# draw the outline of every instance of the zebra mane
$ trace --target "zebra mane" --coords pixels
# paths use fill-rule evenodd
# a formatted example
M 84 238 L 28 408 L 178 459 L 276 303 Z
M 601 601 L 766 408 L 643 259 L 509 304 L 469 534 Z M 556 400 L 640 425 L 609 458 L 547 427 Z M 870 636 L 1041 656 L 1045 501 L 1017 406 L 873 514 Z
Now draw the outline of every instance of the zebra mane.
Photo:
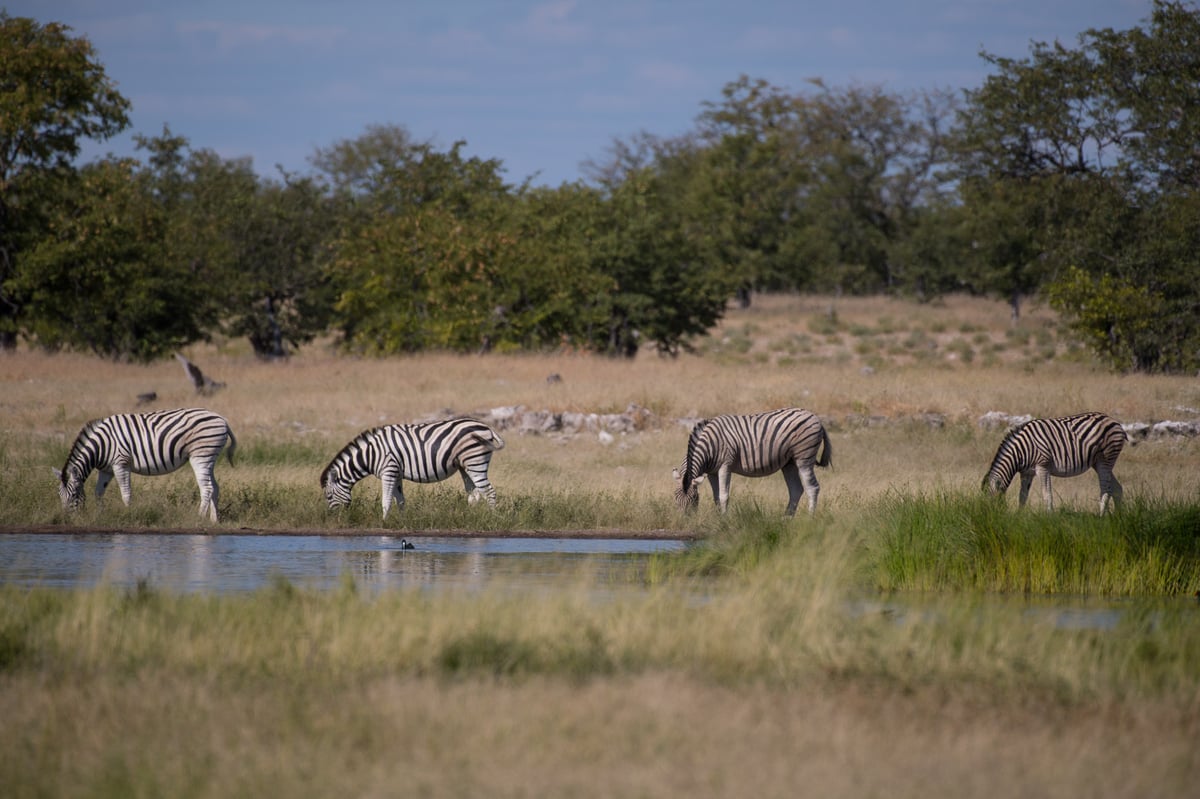
M 92 437 L 93 433 L 103 420 L 101 417 L 86 422 L 75 439 L 69 452 L 62 470 L 62 480 L 65 485 L 72 463 L 76 466 L 82 477 L 85 478 L 95 466 L 94 459 L 95 453 L 87 454 L 85 450 L 85 445 Z
M 377 426 L 362 431 L 335 454 L 320 475 L 320 485 L 325 486 L 330 475 L 341 462 L 353 463 L 352 452 L 357 449 L 365 447 L 379 432 L 383 427 Z
M 997 470 L 1012 446 L 1014 441 L 1026 426 L 1030 424 L 1032 420 L 1023 422 L 1009 429 L 1005 434 L 998 447 L 992 462 L 982 482 L 985 488 L 994 476 L 1000 476 Z M 1007 474 L 1002 477 L 1007 481 L 1011 481 L 1015 473 Z

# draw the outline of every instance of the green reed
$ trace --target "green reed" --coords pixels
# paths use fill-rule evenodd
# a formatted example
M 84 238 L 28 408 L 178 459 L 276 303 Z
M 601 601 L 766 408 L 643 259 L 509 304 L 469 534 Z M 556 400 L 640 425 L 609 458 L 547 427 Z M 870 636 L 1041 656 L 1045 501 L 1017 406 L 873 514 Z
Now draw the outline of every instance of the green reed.
M 867 540 L 867 578 L 883 590 L 953 591 L 1116 596 L 1170 596 L 1195 593 L 1200 587 L 1200 504 L 1137 497 L 1109 515 L 1069 510 L 1045 511 L 1032 507 L 1018 511 L 988 497 L 943 494 L 936 496 L 894 496 L 882 500 L 864 516 L 864 522 L 877 533 Z

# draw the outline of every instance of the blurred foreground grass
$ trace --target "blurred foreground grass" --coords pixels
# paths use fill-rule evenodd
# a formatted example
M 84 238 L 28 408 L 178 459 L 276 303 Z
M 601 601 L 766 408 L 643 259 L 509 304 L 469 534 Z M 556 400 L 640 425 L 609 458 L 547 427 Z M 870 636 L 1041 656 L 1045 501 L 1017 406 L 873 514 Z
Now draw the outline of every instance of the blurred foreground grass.
M 576 580 L 555 591 L 359 593 L 351 577 L 333 592 L 304 591 L 282 580 L 248 595 L 174 595 L 149 585 L 68 592 L 0 588 L 0 708 L 5 720 L 0 779 L 10 796 L 467 795 L 726 795 L 735 788 L 764 796 L 794 795 L 798 783 L 825 796 L 900 795 L 1191 796 L 1200 773 L 1200 610 L 1192 597 L 1125 600 L 1111 621 L 1064 625 L 1055 608 L 1036 598 L 952 592 L 887 594 L 867 589 L 876 537 L 830 521 L 790 522 L 749 510 L 734 518 L 717 522 L 708 541 L 681 555 L 656 555 L 648 585 L 598 598 L 594 585 Z

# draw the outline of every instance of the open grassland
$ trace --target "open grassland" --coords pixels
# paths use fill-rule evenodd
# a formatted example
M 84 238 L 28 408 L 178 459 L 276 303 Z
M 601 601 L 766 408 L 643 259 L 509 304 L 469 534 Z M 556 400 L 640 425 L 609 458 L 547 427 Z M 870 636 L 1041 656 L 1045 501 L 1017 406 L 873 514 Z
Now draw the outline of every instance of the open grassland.
M 742 513 L 739 524 L 717 533 L 721 577 L 666 578 L 598 600 L 588 584 L 534 594 L 499 590 L 469 595 L 401 591 L 362 596 L 348 578 L 339 591 L 308 592 L 282 582 L 247 596 L 176 596 L 145 587 L 67 592 L 0 590 L 0 707 L 6 726 L 0 769 L 7 795 L 151 795 L 238 796 L 418 795 L 429 796 L 794 795 L 951 797 L 1028 796 L 1189 797 L 1200 774 L 1200 617 L 1192 599 L 1126 605 L 1111 628 L 1060 624 L 1052 606 L 980 596 L 884 598 L 845 590 L 859 540 L 817 523 L 797 530 L 778 519 Z
M 339 591 L 312 593 L 282 582 L 247 596 L 175 596 L 149 585 L 70 592 L 0 588 L 0 781 L 6 795 L 725 796 L 1193 796 L 1200 774 L 1200 533 L 1200 441 L 1184 438 L 1149 439 L 1127 448 L 1115 468 L 1128 500 L 1121 513 L 1099 518 L 1095 474 L 1054 482 L 1059 511 L 1045 514 L 1036 488 L 1027 511 L 981 498 L 978 486 L 1003 432 L 976 424 L 986 411 L 1045 416 L 1097 409 L 1128 422 L 1200 417 L 1200 384 L 1195 377 L 1119 376 L 1098 368 L 1058 334 L 1052 317 L 1036 308 L 1013 327 L 1004 305 L 962 298 L 931 306 L 887 300 L 768 297 L 730 315 L 693 355 L 614 361 L 575 354 L 350 359 L 313 346 L 285 363 L 259 363 L 237 342 L 217 342 L 187 354 L 227 387 L 208 399 L 196 397 L 177 362 L 140 366 L 24 351 L 0 358 L 0 527 L 199 528 L 191 471 L 133 481 L 133 506 L 125 509 L 115 491 L 71 518 L 61 512 L 51 475 L 86 419 L 136 409 L 137 394 L 156 390 L 158 408 L 202 404 L 228 416 L 239 440 L 237 466 L 219 463 L 221 524 L 204 529 L 424 530 L 680 530 L 704 537 L 684 554 L 654 556 L 641 583 L 603 594 L 584 582 L 553 592 L 360 594 L 349 577 Z M 346 514 L 325 512 L 316 477 L 337 449 L 365 426 L 507 407 L 619 414 L 633 402 L 654 414 L 642 428 L 604 442 L 596 433 L 523 435 L 512 429 L 491 467 L 499 508 L 467 507 L 458 481 L 407 488 L 408 508 L 380 522 L 377 480 L 364 481 Z M 782 478 L 734 479 L 731 513 L 719 518 L 704 494 L 700 513 L 684 517 L 673 507 L 670 471 L 683 455 L 690 418 L 799 404 L 820 413 L 832 431 L 834 470 L 818 470 L 822 504 L 816 517 L 780 518 L 787 497 Z M 1063 623 L 1063 607 L 1094 611 L 1099 600 L 1116 609 L 1109 622 Z
M 726 321 L 691 354 L 668 360 L 649 353 L 627 362 L 574 354 L 487 356 L 423 355 L 373 361 L 339 357 L 316 345 L 283 363 L 260 363 L 237 341 L 199 347 L 187 354 L 226 387 L 211 397 L 197 397 L 176 361 L 143 366 L 24 351 L 0 359 L 0 426 L 1 524 L 63 521 L 49 469 L 61 466 L 74 437 L 87 419 L 137 409 L 136 395 L 153 390 L 159 396 L 149 407 L 206 406 L 227 416 L 239 440 L 237 468 L 218 465 L 222 518 L 227 526 L 316 528 L 377 523 L 378 481 L 368 480 L 356 492 L 362 506 L 343 519 L 325 514 L 316 480 L 322 468 L 340 447 L 365 427 L 516 406 L 532 410 L 621 413 L 634 403 L 653 414 L 645 428 L 605 443 L 595 435 L 504 435 L 509 444 L 493 461 L 492 479 L 502 498 L 500 514 L 452 512 L 441 502 L 432 516 L 421 516 L 426 500 L 460 491 L 451 484 L 409 487 L 409 510 L 391 526 L 529 526 L 671 528 L 687 523 L 673 512 L 671 470 L 683 456 L 690 419 L 796 405 L 819 413 L 833 431 L 834 470 L 820 470 L 823 508 L 849 511 L 890 492 L 975 491 L 1003 432 L 980 429 L 976 420 L 987 411 L 1048 416 L 1096 409 L 1128 422 L 1200 417 L 1200 383 L 1193 377 L 1121 376 L 1099 369 L 1053 333 L 1053 318 L 1032 311 L 1014 328 L 1003 304 L 959 297 L 940 305 L 915 305 L 894 300 L 764 297 L 748 310 L 732 310 Z M 1200 447 L 1195 439 L 1164 439 L 1127 447 L 1116 469 L 1130 496 L 1197 500 Z M 153 526 L 193 526 L 194 480 L 184 469 L 170 477 L 134 479 L 134 507 L 124 510 L 114 492 L 101 512 L 91 500 L 80 522 Z M 735 478 L 733 501 L 786 502 L 782 478 L 754 481 Z M 1069 507 L 1089 507 L 1097 493 L 1093 476 L 1054 481 L 1059 500 Z M 813 335 L 812 328 L 835 330 L 793 353 L 786 342 Z M 872 356 L 855 354 L 862 340 L 876 341 Z M 964 357 L 964 336 L 979 355 Z M 927 423 L 931 413 L 945 420 L 939 428 Z M 905 346 L 915 335 L 921 348 Z

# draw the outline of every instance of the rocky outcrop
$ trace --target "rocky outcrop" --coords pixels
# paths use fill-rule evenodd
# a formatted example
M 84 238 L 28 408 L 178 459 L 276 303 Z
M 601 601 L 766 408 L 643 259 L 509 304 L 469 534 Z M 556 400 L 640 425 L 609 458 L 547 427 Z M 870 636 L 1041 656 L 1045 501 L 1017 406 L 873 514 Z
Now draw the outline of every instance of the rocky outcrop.
M 490 424 L 500 431 L 514 431 L 523 435 L 599 433 L 603 432 L 612 435 L 626 434 L 660 427 L 661 423 L 657 416 L 644 407 L 631 403 L 623 413 L 591 413 L 567 411 L 530 410 L 522 406 L 503 406 L 473 415 Z
M 659 429 L 667 425 L 675 425 L 691 430 L 701 417 L 660 418 L 650 410 L 631 402 L 622 413 L 602 413 L 569 411 L 531 410 L 522 405 L 497 407 L 468 414 L 502 431 L 515 432 L 519 435 L 547 435 L 570 436 L 585 434 L 598 436 L 604 441 L 611 441 L 612 437 Z M 841 417 L 822 415 L 822 419 L 830 430 L 851 430 L 902 425 L 912 425 L 937 430 L 945 428 L 948 416 L 937 412 L 928 411 L 900 416 L 861 414 L 847 414 Z M 1200 419 L 1185 421 L 1130 422 L 1122 424 L 1131 441 L 1200 437 Z M 1032 420 L 1032 415 L 990 411 L 976 418 L 976 425 L 984 431 L 1003 431 Z M 431 414 L 424 421 L 456 415 L 451 409 L 445 409 L 440 413 Z
M 1182 421 L 1164 420 L 1156 422 L 1127 422 L 1122 425 L 1129 439 L 1134 442 L 1140 441 L 1179 438 L 1189 438 L 1200 436 L 1200 420 Z M 997 411 L 991 411 L 980 416 L 977 422 L 978 426 L 986 430 L 1008 429 L 1030 421 L 1033 417 L 1029 415 L 1012 415 Z

